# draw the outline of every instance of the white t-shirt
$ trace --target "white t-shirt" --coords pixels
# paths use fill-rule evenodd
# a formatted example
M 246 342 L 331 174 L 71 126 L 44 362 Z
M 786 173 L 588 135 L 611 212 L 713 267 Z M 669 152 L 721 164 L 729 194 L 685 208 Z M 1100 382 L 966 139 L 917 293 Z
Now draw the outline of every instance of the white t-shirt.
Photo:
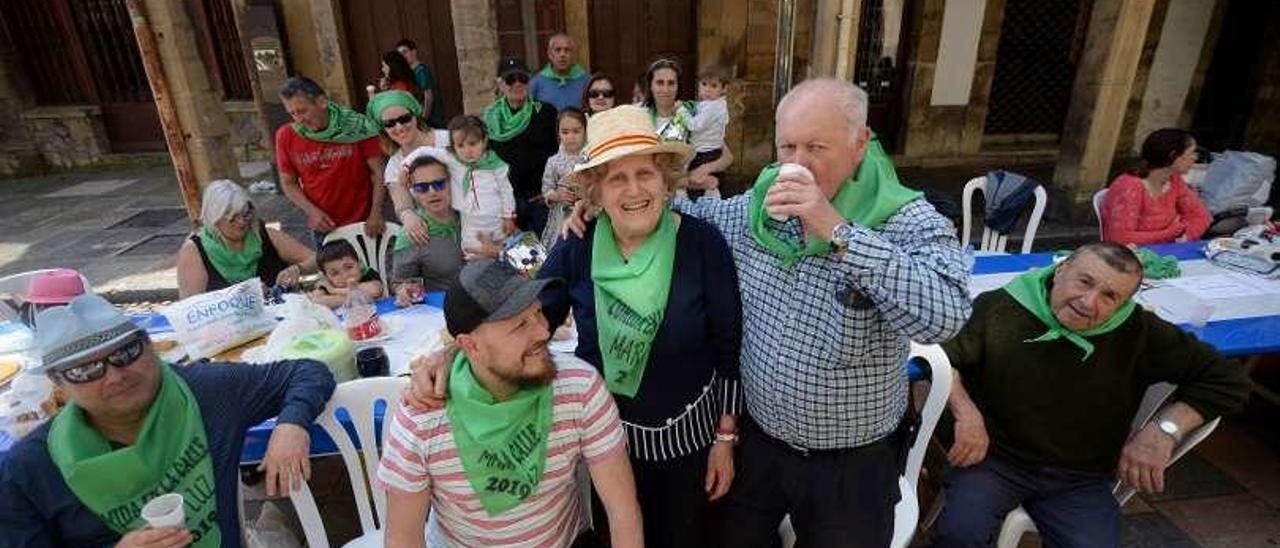
M 616 407 L 599 374 L 592 366 L 573 356 L 554 355 L 557 372 L 553 382 L 553 424 L 548 440 L 545 469 L 537 490 L 517 506 L 492 517 L 483 508 L 462 466 L 446 409 L 422 412 L 401 406 L 392 420 L 377 475 L 381 485 L 413 494 L 431 488 L 431 514 L 438 519 L 431 533 L 443 536 L 443 544 L 450 546 L 569 546 L 585 526 L 582 506 L 591 503 L 581 499 L 574 471 L 581 459 L 592 462 L 626 450 L 625 439 Z
M 723 148 L 725 132 L 729 119 L 726 99 L 722 97 L 718 99 L 707 101 L 698 101 L 697 106 L 697 113 L 692 119 L 690 126 L 691 135 L 690 143 L 696 152 L 707 152 Z
M 396 183 L 399 179 L 402 164 L 405 156 L 403 151 L 397 150 L 394 154 L 389 157 L 384 170 L 384 183 L 390 185 Z M 445 130 L 435 129 L 431 131 L 437 145 L 429 148 L 435 148 L 439 149 L 447 154 L 447 148 L 449 141 L 449 133 Z

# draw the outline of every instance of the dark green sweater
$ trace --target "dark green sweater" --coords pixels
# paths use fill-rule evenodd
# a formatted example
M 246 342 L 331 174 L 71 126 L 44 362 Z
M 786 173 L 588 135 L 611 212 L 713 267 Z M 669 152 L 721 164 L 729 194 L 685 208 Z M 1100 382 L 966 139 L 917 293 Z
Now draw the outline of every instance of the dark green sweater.
M 1181 401 L 1196 409 L 1206 420 L 1240 410 L 1250 390 L 1247 374 L 1239 363 L 1224 359 L 1210 346 L 1147 311 L 1137 308 L 1128 320 L 1111 332 L 1088 339 L 1096 346 L 1092 356 L 1082 363 L 1083 350 L 1064 339 L 1045 342 L 1022 342 L 1045 333 L 1046 326 L 1013 299 L 1005 290 L 985 292 L 975 300 L 972 317 L 956 338 L 943 345 L 965 388 L 983 415 L 993 453 L 1031 463 L 1081 471 L 1111 473 L 1116 465 L 1132 421 L 1148 385 L 1163 381 L 1179 386 L 1169 401 Z

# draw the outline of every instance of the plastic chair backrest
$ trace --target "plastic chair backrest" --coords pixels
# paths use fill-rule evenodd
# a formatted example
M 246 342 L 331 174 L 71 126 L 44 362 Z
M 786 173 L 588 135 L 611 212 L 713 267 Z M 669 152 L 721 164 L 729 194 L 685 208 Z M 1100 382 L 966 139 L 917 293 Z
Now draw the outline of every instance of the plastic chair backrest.
M 1025 254 L 1031 252 L 1035 236 L 1047 203 L 1047 193 L 1042 185 L 1037 185 L 1034 191 L 1034 205 L 1026 227 L 1020 252 Z M 962 247 L 967 248 L 970 242 L 971 227 L 973 218 L 972 205 L 972 196 L 975 191 L 983 192 L 984 198 L 986 194 L 985 184 L 986 176 L 974 178 L 967 182 L 962 193 L 963 224 L 962 229 Z M 1008 235 L 994 231 L 984 225 L 983 229 L 982 240 L 977 249 L 978 251 L 1004 253 L 1007 247 Z
M 1101 213 L 1106 195 L 1110 189 L 1104 188 L 1092 194 L 1092 205 L 1095 216 L 1097 219 L 1099 235 L 1100 240 L 1104 239 L 1104 229 L 1102 213 Z
M 947 402 L 953 380 L 953 374 L 950 362 L 944 350 L 938 344 L 922 345 L 912 341 L 910 351 L 911 358 L 919 358 L 928 365 L 930 386 L 921 414 L 921 423 L 915 441 L 910 450 L 903 476 L 915 487 L 930 440 Z
M 316 421 L 333 439 L 345 464 L 356 500 L 357 509 L 364 534 L 369 534 L 380 530 L 386 519 L 386 502 L 385 491 L 371 487 L 371 481 L 375 480 L 380 457 L 379 439 L 384 440 L 392 418 L 399 407 L 400 393 L 410 380 L 401 376 L 359 379 L 339 384 L 329 402 Z M 375 405 L 380 401 L 386 404 L 380 437 L 375 431 Z M 337 409 L 344 409 L 349 416 L 356 435 L 355 440 L 336 416 Z M 354 443 L 360 443 L 359 455 Z M 370 507 L 370 497 L 373 501 L 373 508 Z
M 389 281 L 388 258 L 396 239 L 401 232 L 401 226 L 395 223 L 387 223 L 383 234 L 374 238 L 369 238 L 365 233 L 365 222 L 359 222 L 338 227 L 325 237 L 324 243 L 328 243 L 337 239 L 343 239 L 349 242 L 355 249 L 363 265 L 377 271 L 384 281 L 384 295 Z

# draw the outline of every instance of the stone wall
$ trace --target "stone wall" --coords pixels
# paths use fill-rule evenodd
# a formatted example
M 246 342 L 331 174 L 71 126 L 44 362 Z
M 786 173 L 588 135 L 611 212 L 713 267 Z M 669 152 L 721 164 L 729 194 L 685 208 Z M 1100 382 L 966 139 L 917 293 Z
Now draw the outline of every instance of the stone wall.
M 101 115 L 101 108 L 95 105 L 72 105 L 31 108 L 22 113 L 27 134 L 31 136 L 38 151 L 47 165 L 56 168 L 74 168 L 94 165 L 111 150 Z
M 328 97 L 344 104 L 349 104 L 354 96 L 348 75 L 350 69 L 344 54 L 345 35 L 342 31 L 341 12 L 334 0 L 281 0 L 282 26 L 288 42 L 292 75 L 304 75 L 314 80 L 324 88 Z
M 271 159 L 271 151 L 262 147 L 263 136 L 259 126 L 258 114 L 253 101 L 230 101 L 224 103 L 229 123 L 230 146 L 235 157 L 238 162 L 244 162 Z
M 913 44 L 908 67 L 906 122 L 901 150 L 904 163 L 923 163 L 950 162 L 977 155 L 981 149 L 1004 12 L 1005 0 L 991 0 L 986 3 L 968 104 L 955 106 L 931 106 L 935 69 L 939 51 L 944 11 L 946 0 L 924 0 L 918 5 L 911 35 L 905 38 Z
M 494 101 L 496 86 L 496 69 L 498 65 L 500 53 L 497 30 L 497 19 L 494 2 L 490 0 L 451 0 L 450 4 L 459 64 L 459 74 L 463 96 L 463 112 L 477 114 Z
M 11 46 L 0 32 L 0 175 L 11 175 L 36 170 L 43 166 L 43 162 L 22 118 L 22 112 L 27 106 L 26 98 L 30 95 L 22 84 L 18 63 Z

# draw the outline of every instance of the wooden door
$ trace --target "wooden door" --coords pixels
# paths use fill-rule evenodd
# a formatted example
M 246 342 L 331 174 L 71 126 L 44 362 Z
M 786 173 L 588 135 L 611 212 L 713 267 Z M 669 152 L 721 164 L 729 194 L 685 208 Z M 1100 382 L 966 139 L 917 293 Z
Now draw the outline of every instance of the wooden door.
M 395 44 L 404 37 L 414 40 L 418 47 L 419 59 L 429 67 L 436 82 L 438 93 L 443 95 L 445 120 L 462 112 L 462 94 L 450 7 L 450 2 L 437 0 L 343 0 L 342 5 L 346 35 L 347 59 L 351 67 L 352 88 L 355 96 L 352 106 L 362 111 L 367 101 L 365 86 L 376 81 L 381 74 L 381 55 L 394 49 Z
M 911 32 L 908 26 L 913 18 L 915 0 L 862 0 L 854 76 L 852 81 L 868 93 L 868 125 L 875 131 L 886 151 L 897 152 L 903 122 L 904 104 L 907 98 L 905 63 L 909 58 Z
M 606 73 L 612 80 L 619 94 L 617 100 L 620 105 L 630 101 L 632 85 L 654 60 L 661 58 L 673 58 L 684 68 L 680 84 L 680 99 L 696 99 L 697 47 L 697 16 L 696 3 L 692 0 L 652 0 L 645 2 L 635 2 L 627 0 L 591 0 L 589 9 L 592 69 Z
M 72 12 L 75 21 L 79 40 L 89 61 L 88 67 L 93 76 L 107 136 L 114 152 L 156 151 L 165 149 L 164 135 L 133 31 L 127 8 L 123 0 L 72 0 Z

